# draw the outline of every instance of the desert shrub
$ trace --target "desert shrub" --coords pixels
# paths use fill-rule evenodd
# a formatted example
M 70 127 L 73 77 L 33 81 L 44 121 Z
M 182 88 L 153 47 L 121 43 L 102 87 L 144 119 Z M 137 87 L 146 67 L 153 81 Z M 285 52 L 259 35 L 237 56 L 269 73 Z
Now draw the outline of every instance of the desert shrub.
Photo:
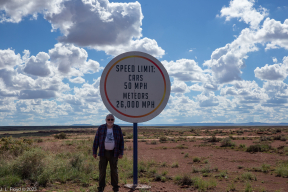
M 241 135 L 245 132 L 242 130 L 237 130 L 236 133 L 237 131 L 237 135 Z
M 210 175 L 207 173 L 203 173 L 202 176 L 204 177 L 208 177 Z
M 267 173 L 268 173 L 270 169 L 270 165 L 268 164 L 264 164 L 266 163 L 262 164 L 261 169 L 262 172 Z
M 147 171 L 147 170 L 144 164 L 139 164 L 138 169 L 138 173 L 143 173 Z
M 253 180 L 257 181 L 257 179 L 255 175 L 250 172 L 246 172 L 241 175 L 241 176 L 243 180 Z
M 184 131 L 179 131 L 179 135 L 183 135 L 184 133 Z
M 65 145 L 71 146 L 75 144 L 76 143 L 75 140 L 67 140 L 66 142 L 65 140 Z
M 230 137 L 228 137 L 224 138 L 221 142 L 221 145 L 219 146 L 224 147 L 230 147 L 235 146 L 235 143 L 232 142 Z
M 159 142 L 162 143 L 166 142 L 168 140 L 167 137 L 163 136 L 162 135 L 159 139 Z
M 167 178 L 165 176 L 161 176 L 161 182 L 166 182 Z
M 173 168 L 178 168 L 179 166 L 178 162 L 174 162 L 171 166 Z
M 207 165 L 201 169 L 200 172 L 203 173 L 209 173 L 213 171 L 213 169 L 211 169 L 209 165 Z
M 89 185 L 90 178 L 97 180 L 99 179 L 97 172 L 98 165 L 98 161 L 95 162 L 94 158 L 82 153 L 76 154 L 65 151 L 60 153 L 53 154 L 48 151 L 44 151 L 40 148 L 31 148 L 30 150 L 24 151 L 22 155 L 20 155 L 9 161 L 0 157 L 0 187 L 8 187 L 19 186 L 19 183 L 24 184 L 23 181 L 24 179 L 32 182 L 32 184 L 37 182 L 41 186 L 45 187 L 47 183 L 57 181 L 65 183 L 65 182 L 70 181 L 79 183 L 80 182 L 79 186 L 85 186 Z M 127 159 L 126 156 L 118 163 L 119 170 L 123 170 L 119 172 L 119 178 L 125 178 L 125 179 L 133 177 L 132 166 L 132 161 Z M 81 145 L 83 146 L 83 142 L 75 142 L 76 147 Z M 84 146 L 86 146 L 85 142 Z
M 278 127 L 275 131 L 277 132 L 275 133 L 281 133 L 281 129 L 279 128 Z
M 197 140 L 195 138 L 191 138 L 190 137 L 189 142 L 195 142 Z
M 240 165 L 236 167 L 239 169 L 242 169 L 243 167 L 244 166 Z
M 201 161 L 199 157 L 194 157 L 193 160 L 193 162 L 197 162 L 197 163 Z
M 82 170 L 85 174 L 89 174 L 93 172 L 94 170 L 94 166 L 92 162 L 84 161 L 83 163 Z
M 174 183 L 178 184 L 178 182 L 179 184 L 182 177 L 180 175 L 176 175 L 175 177 L 174 175 L 173 181 L 174 179 Z
M 285 161 L 277 165 L 276 169 L 275 170 L 276 176 L 287 178 L 288 178 L 288 161 Z
M 185 137 L 178 137 L 178 140 L 181 141 L 187 141 L 187 138 Z
M 208 138 L 208 142 L 218 142 L 222 139 L 216 137 L 214 134 L 212 137 Z
M 164 176 L 159 175 L 161 174 L 155 174 L 154 177 L 153 181 L 154 180 L 155 181 L 159 181 L 164 182 L 168 179 Z
M 248 192 L 252 192 L 253 190 L 251 185 L 248 181 L 248 183 L 246 183 L 245 190 L 243 191 Z
M 134 137 L 132 136 L 134 135 L 130 134 L 124 137 L 127 139 L 132 139 Z
M 281 136 L 280 140 L 282 141 L 286 141 L 288 139 L 284 136 Z
M 262 136 L 258 139 L 261 141 L 269 141 L 273 140 L 273 138 L 269 136 Z
M 163 162 L 159 165 L 162 167 L 166 167 L 167 165 L 167 163 L 165 162 Z
M 189 155 L 187 152 L 184 156 L 184 158 L 187 158 Z
M 149 171 L 149 172 L 155 175 L 157 172 L 157 170 L 156 169 L 152 169 L 150 170 Z
M 197 168 L 198 167 L 193 166 L 192 167 L 192 173 L 197 173 L 201 171 Z
M 22 182 L 20 177 L 16 175 L 7 175 L 3 177 L 1 177 L 0 182 L 0 186 L 3 187 L 15 187 L 17 186 Z
M 231 135 L 229 135 L 229 137 L 231 140 L 235 140 L 237 138 L 235 138 Z M 231 132 L 231 134 L 232 134 L 232 133 Z
M 255 145 L 251 145 L 245 150 L 248 152 L 266 152 L 270 150 L 272 148 L 271 145 L 265 144 L 257 144 Z
M 176 184 L 184 186 L 182 185 L 188 185 L 188 186 L 192 185 L 192 180 L 189 175 L 185 175 L 179 178 L 176 178 L 178 179 L 173 181 L 176 181 Z
M 35 142 L 39 143 L 43 142 L 43 139 L 41 138 L 37 138 L 39 139 L 34 139 Z
M 46 187 L 48 182 L 51 180 L 51 174 L 52 176 L 51 170 L 44 170 L 39 176 L 38 174 L 37 181 L 40 186 Z
M 72 156 L 69 162 L 71 166 L 71 167 L 75 168 L 79 171 L 81 168 L 82 170 L 82 164 L 84 160 L 83 156 L 79 154 L 72 154 Z
M 31 149 L 32 147 L 33 140 L 29 139 L 21 139 L 23 138 L 18 139 L 14 139 L 10 136 L 11 137 L 5 137 L 1 138 L 0 143 L 1 145 L 0 150 L 0 154 L 5 152 L 5 151 L 17 157 L 17 156 L 21 155 L 24 151 L 27 151 Z
M 228 190 L 226 191 L 236 191 L 236 188 L 234 182 L 231 182 L 228 186 Z
M 59 133 L 61 134 L 55 134 L 54 137 L 56 139 L 67 139 L 67 135 L 63 132 Z
M 246 148 L 246 145 L 245 144 L 241 144 L 240 143 L 239 148 Z
M 227 171 L 225 170 L 226 171 L 221 171 L 220 173 L 215 176 L 216 177 L 221 178 L 219 179 L 226 178 L 227 178 Z
M 12 171 L 11 172 L 11 167 L 9 161 L 10 160 L 5 160 L 4 158 L 0 158 L 0 179 L 1 177 L 0 181 L 2 178 L 3 177 L 10 174 Z
M 59 135 L 57 134 L 55 134 L 54 137 L 55 139 L 59 139 Z
M 31 145 L 33 144 L 33 140 L 28 138 L 23 138 L 23 142 L 28 144 Z
M 157 165 L 156 161 L 153 159 L 148 161 L 147 162 L 147 166 L 150 167 Z
M 277 136 L 273 136 L 273 140 L 280 140 L 281 139 L 281 135 L 275 135 Z
M 207 190 L 215 188 L 217 186 L 217 182 L 213 179 L 207 180 L 209 181 L 203 180 L 204 179 L 198 177 L 194 177 L 193 179 L 192 177 L 192 185 L 196 188 L 197 188 L 199 192 L 203 191 L 207 191 Z
M 35 148 L 29 151 L 26 151 L 14 161 L 12 167 L 12 171 L 22 179 L 28 179 L 32 181 L 32 182 L 37 181 L 38 176 L 40 176 L 44 171 L 44 163 L 42 160 L 45 158 L 46 154 L 42 149 L 38 148 Z
M 158 143 L 154 140 L 153 141 L 152 140 L 150 144 L 155 145 Z

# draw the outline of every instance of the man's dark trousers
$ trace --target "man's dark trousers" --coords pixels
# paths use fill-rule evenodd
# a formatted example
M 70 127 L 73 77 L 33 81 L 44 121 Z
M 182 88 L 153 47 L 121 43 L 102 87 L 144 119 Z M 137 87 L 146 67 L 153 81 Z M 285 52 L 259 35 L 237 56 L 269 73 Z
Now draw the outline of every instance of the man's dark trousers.
M 104 156 L 100 156 L 99 169 L 99 184 L 98 191 L 104 191 L 105 184 L 106 170 L 108 162 L 109 162 L 111 173 L 111 184 L 113 187 L 114 192 L 119 190 L 118 181 L 118 169 L 117 165 L 118 161 L 118 157 L 114 157 L 114 150 L 105 150 Z

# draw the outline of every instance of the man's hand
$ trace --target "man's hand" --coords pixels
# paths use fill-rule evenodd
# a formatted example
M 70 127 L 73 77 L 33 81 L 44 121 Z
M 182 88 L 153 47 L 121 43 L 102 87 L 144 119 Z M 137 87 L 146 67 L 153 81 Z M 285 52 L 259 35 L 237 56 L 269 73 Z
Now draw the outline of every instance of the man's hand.
M 93 156 L 96 160 L 97 157 L 97 154 L 93 154 Z
M 118 158 L 121 159 L 122 159 L 123 155 L 119 155 Z

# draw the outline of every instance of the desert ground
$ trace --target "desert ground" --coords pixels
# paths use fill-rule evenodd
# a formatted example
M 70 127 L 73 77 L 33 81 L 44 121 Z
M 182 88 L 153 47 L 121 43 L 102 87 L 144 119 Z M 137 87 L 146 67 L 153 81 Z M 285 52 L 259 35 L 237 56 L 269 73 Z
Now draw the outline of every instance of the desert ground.
M 160 191 L 215 191 L 219 192 L 234 191 L 284 192 L 288 191 L 288 127 L 265 127 L 138 127 L 138 183 L 149 185 L 150 189 L 141 189 L 136 191 L 149 191 L 153 192 Z M 97 128 L 75 128 L 71 129 L 51 130 L 0 131 L 0 189 L 33 189 L 37 191 L 97 191 L 98 181 L 98 159 L 92 158 L 92 146 Z M 118 161 L 120 191 L 132 191 L 123 185 L 133 183 L 133 127 L 122 127 L 125 142 L 124 157 Z M 109 168 L 108 167 L 106 180 L 107 186 L 104 191 L 110 192 L 113 188 L 110 184 Z

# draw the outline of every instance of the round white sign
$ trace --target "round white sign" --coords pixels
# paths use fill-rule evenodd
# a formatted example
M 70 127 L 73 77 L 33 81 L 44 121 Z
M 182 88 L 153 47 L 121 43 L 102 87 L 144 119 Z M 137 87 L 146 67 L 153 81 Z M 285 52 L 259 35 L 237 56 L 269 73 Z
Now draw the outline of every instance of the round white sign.
M 127 52 L 120 55 L 111 60 L 105 68 L 101 76 L 100 85 L 100 91 L 103 102 L 109 111 L 118 118 L 124 121 L 135 123 L 144 122 L 150 120 L 160 114 L 167 104 L 170 94 L 171 89 L 169 76 L 166 70 L 159 60 L 148 54 L 141 52 L 134 51 L 132 52 Z

